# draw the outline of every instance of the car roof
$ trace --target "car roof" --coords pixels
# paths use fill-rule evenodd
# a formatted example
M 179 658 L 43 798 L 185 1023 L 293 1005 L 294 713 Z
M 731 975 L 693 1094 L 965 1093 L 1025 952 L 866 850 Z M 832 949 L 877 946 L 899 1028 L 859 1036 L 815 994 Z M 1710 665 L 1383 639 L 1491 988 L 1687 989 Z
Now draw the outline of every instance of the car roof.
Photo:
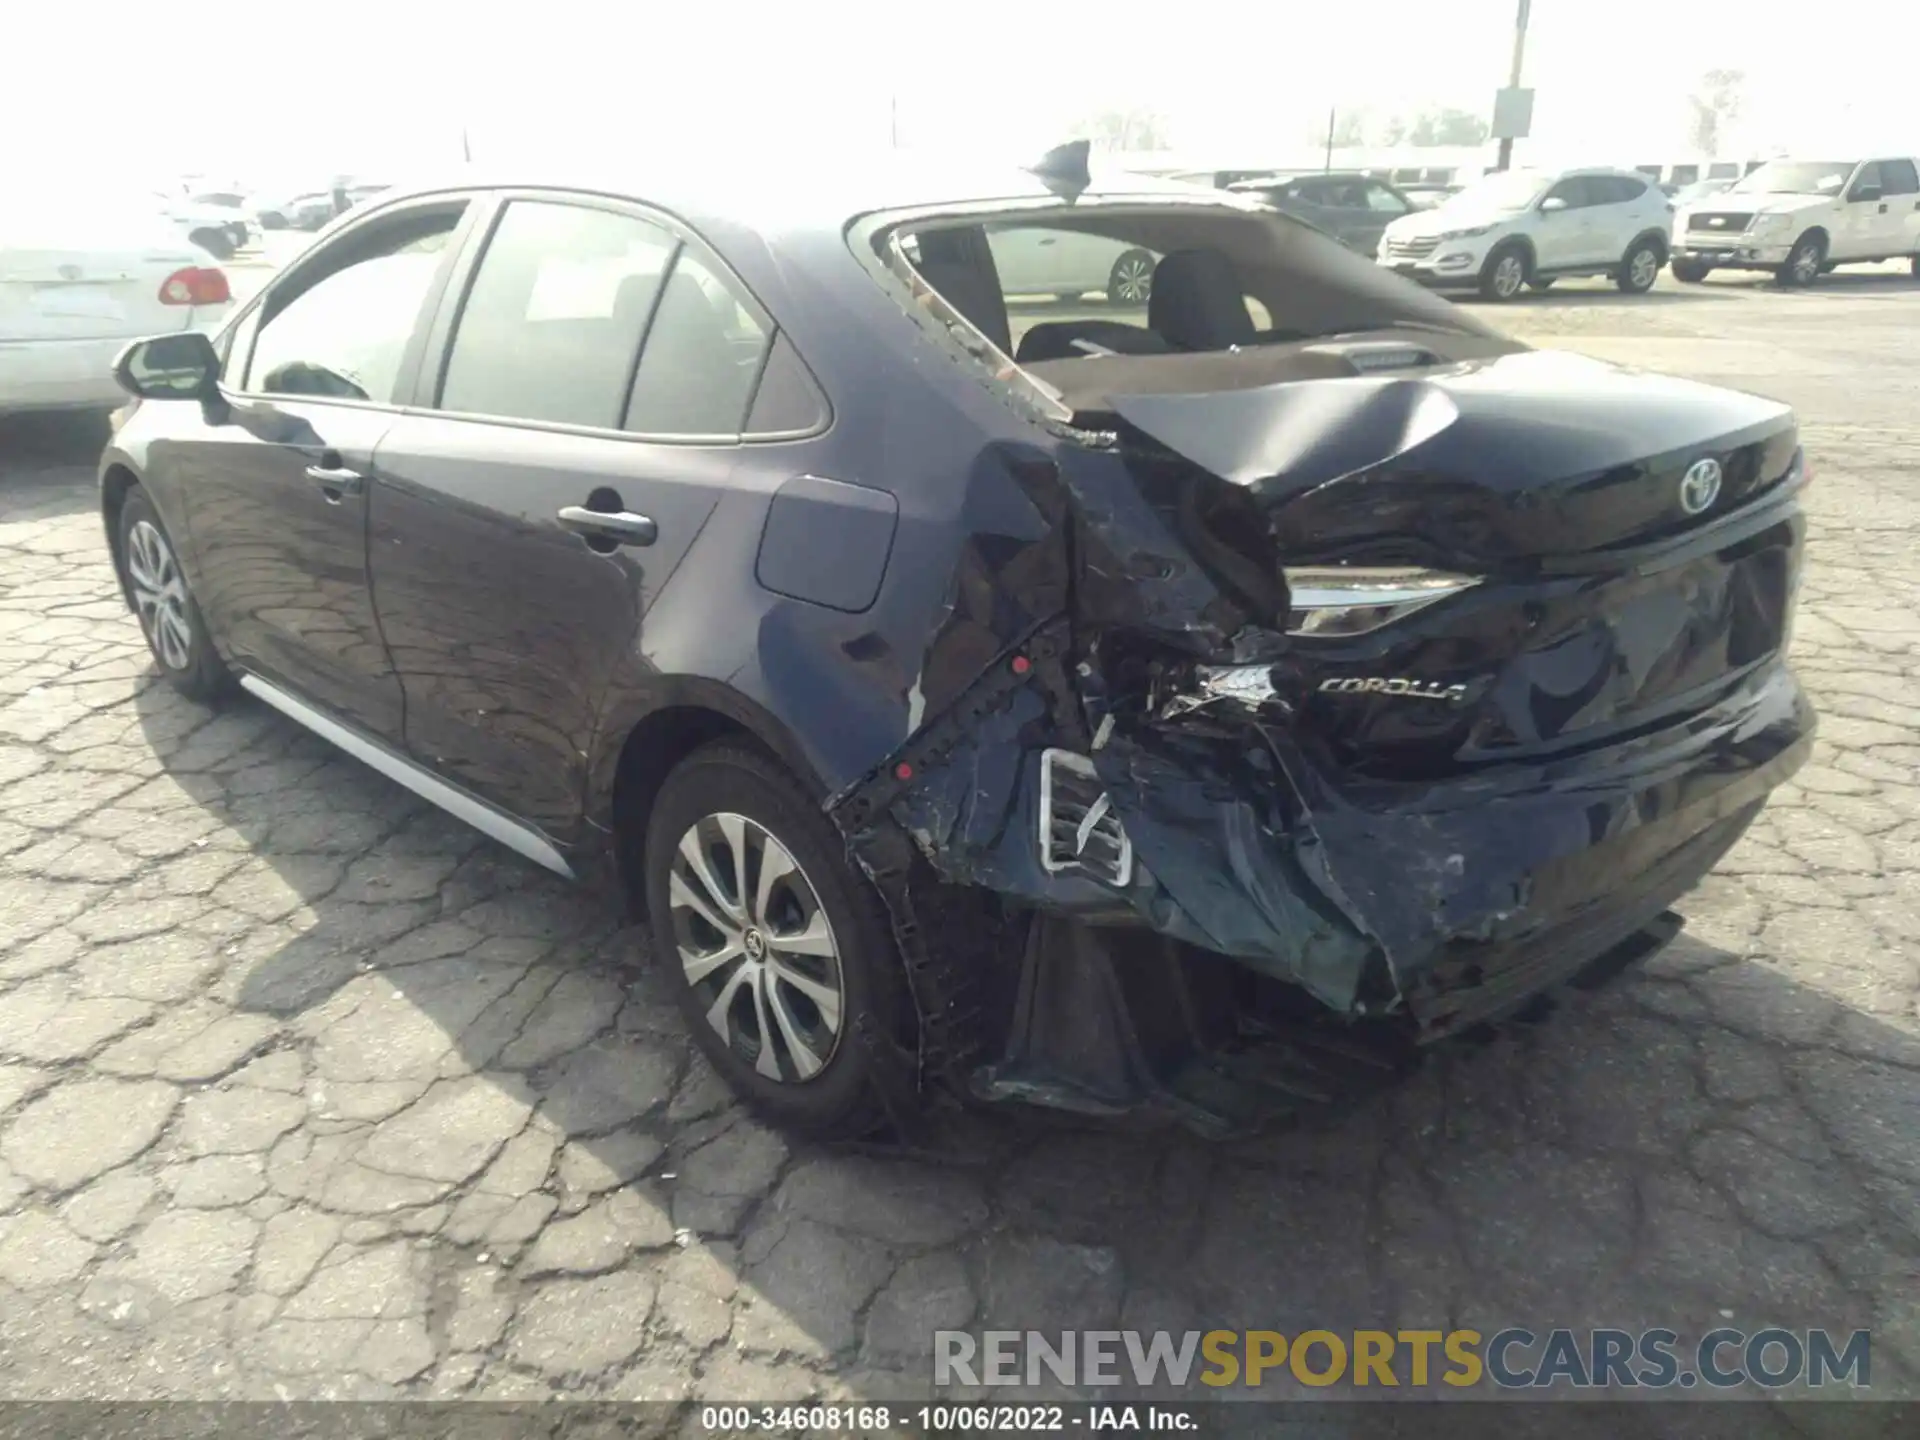
M 572 167 L 534 162 L 510 165 L 459 167 L 396 184 L 381 195 L 382 207 L 421 194 L 468 188 L 569 190 L 641 201 L 686 218 L 719 217 L 763 231 L 841 229 L 860 217 L 876 213 L 998 204 L 1065 203 L 1065 197 L 1020 165 L 898 151 L 880 151 L 823 165 L 817 155 L 790 167 L 758 155 L 738 166 L 708 157 Z M 1128 171 L 1096 163 L 1090 167 L 1091 185 L 1073 201 L 1181 199 L 1241 209 L 1246 202 L 1217 188 Z

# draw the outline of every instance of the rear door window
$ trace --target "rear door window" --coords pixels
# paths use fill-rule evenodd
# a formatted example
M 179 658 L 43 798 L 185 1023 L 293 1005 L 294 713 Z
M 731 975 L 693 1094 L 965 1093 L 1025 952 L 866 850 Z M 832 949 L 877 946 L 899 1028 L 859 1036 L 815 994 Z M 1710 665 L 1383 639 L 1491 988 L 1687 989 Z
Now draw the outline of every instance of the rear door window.
M 641 345 L 680 242 L 668 229 L 632 215 L 572 203 L 514 200 L 503 211 L 476 270 L 454 330 L 439 394 L 439 408 L 459 413 L 606 429 L 620 426 Z
M 703 436 L 738 436 L 771 344 L 771 331 L 713 265 L 690 248 L 682 248 L 670 270 L 647 338 L 622 421 L 622 429 L 641 434 Z
M 1407 213 L 1409 207 L 1395 192 L 1376 182 L 1366 185 L 1365 196 L 1366 208 L 1376 213 L 1395 216 Z

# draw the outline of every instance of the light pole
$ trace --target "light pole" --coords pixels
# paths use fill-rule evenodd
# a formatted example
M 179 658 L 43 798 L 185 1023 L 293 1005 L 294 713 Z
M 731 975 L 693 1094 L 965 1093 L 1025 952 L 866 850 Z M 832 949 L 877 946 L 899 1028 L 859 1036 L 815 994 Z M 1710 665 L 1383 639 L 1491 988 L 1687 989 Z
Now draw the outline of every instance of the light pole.
M 1516 91 L 1520 90 L 1526 36 L 1530 13 L 1530 0 L 1518 0 L 1509 82 L 1509 90 Z M 1512 136 L 1503 136 L 1499 141 L 1497 170 L 1507 171 L 1511 164 L 1513 141 Z

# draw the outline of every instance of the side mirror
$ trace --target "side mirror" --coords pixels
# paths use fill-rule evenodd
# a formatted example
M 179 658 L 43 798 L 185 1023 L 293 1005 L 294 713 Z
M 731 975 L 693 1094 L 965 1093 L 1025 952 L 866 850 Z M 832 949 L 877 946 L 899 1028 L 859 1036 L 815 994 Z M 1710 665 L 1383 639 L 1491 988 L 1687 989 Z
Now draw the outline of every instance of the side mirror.
M 1563 197 L 1551 196 L 1541 202 L 1539 208 L 1542 213 L 1552 214 L 1566 211 L 1569 207 L 1567 200 Z
M 1850 199 L 1855 202 L 1870 202 L 1879 201 L 1883 196 L 1883 190 L 1881 186 L 1868 184 L 1855 187 L 1850 195 Z
M 219 358 L 208 335 L 198 331 L 186 331 L 133 341 L 122 350 L 113 365 L 113 375 L 120 387 L 136 398 L 162 400 L 196 399 L 208 402 L 218 400 Z

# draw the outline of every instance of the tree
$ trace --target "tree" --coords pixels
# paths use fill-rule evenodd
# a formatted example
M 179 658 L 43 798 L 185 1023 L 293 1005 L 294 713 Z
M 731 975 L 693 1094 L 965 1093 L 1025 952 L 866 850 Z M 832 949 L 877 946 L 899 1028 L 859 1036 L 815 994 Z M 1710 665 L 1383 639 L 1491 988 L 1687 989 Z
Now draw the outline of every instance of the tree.
M 1732 124 L 1738 117 L 1743 107 L 1745 76 L 1740 70 L 1716 69 L 1705 73 L 1696 89 L 1688 98 L 1691 114 L 1690 135 L 1696 151 L 1707 158 L 1718 155 Z
M 1156 111 L 1145 107 L 1101 111 L 1091 116 L 1078 127 L 1076 137 L 1091 139 L 1098 147 L 1113 151 L 1152 151 L 1170 149 L 1168 127 L 1165 117 Z
M 1417 147 L 1445 146 L 1450 147 L 1471 147 L 1485 143 L 1490 132 L 1490 124 L 1476 112 L 1451 107 L 1425 110 L 1417 116 L 1407 134 L 1407 142 Z
M 1331 143 L 1334 148 L 1359 148 L 1367 143 L 1370 124 L 1370 112 L 1358 108 L 1350 110 L 1334 110 L 1331 116 L 1332 124 Z M 1328 116 L 1324 113 L 1317 121 L 1306 128 L 1305 139 L 1316 152 L 1329 143 Z

